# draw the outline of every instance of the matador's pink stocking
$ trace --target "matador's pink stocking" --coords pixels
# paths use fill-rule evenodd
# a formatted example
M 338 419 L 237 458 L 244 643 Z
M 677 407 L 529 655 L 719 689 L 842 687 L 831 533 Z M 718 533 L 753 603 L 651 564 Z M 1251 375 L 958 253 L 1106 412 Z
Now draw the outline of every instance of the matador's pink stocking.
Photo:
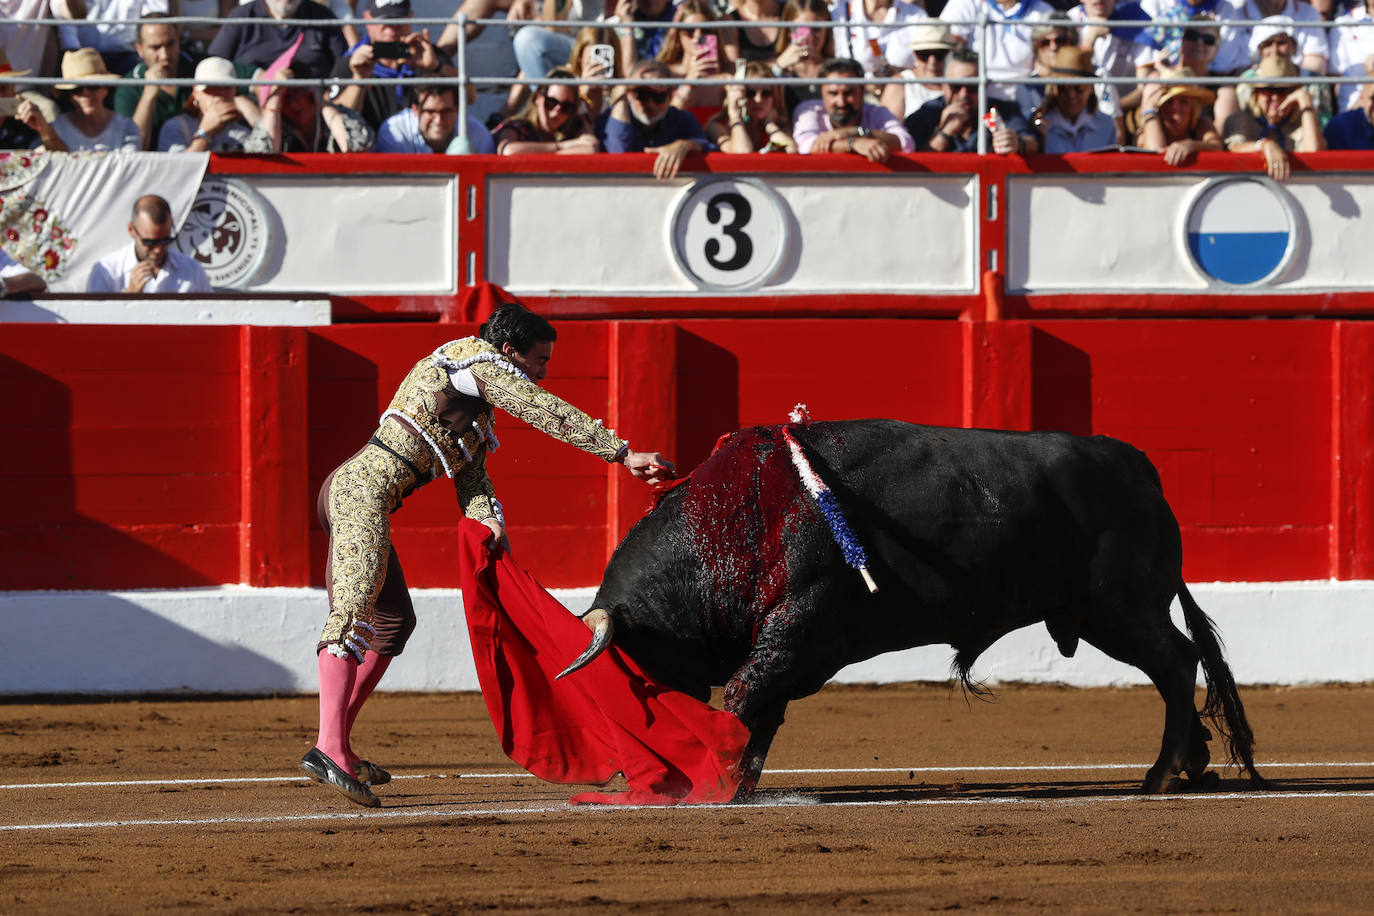
M 355 765 L 358 759 L 352 752 L 348 739 L 359 712 L 372 693 L 389 666 L 393 657 L 375 652 L 367 652 L 363 662 L 357 667 L 351 694 L 347 706 L 345 724 L 345 745 L 349 758 L 349 766 Z
M 358 662 L 351 657 L 341 658 L 326 650 L 318 653 L 317 663 L 319 686 L 319 734 L 315 747 L 354 777 L 353 766 L 356 758 L 351 758 L 348 739 L 352 718 L 349 714 L 350 702 L 360 681 Z

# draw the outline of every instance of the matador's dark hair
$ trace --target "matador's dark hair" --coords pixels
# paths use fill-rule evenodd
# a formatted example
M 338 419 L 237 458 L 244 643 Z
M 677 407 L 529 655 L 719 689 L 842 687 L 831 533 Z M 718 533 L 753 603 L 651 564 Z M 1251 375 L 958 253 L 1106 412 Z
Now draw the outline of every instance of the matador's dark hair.
M 526 354 L 536 343 L 556 341 L 557 337 L 556 331 L 546 319 L 515 303 L 505 303 L 493 310 L 489 317 L 481 326 L 479 332 L 480 336 L 498 349 L 506 342 L 510 342 L 517 353 Z

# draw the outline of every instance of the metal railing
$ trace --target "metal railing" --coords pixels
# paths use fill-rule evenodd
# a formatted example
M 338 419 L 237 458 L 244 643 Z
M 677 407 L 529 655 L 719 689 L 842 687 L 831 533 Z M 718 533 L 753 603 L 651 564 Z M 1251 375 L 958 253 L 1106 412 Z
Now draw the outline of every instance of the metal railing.
M 468 72 L 466 27 L 499 28 L 540 27 L 563 30 L 597 27 L 654 31 L 687 30 L 725 31 L 748 27 L 785 29 L 798 26 L 797 20 L 678 22 L 599 20 L 595 21 L 471 19 L 460 13 L 450 17 L 298 19 L 286 18 L 274 21 L 283 26 L 342 29 L 345 25 L 365 29 L 366 25 L 457 26 L 457 42 L 454 57 L 455 77 L 430 74 L 407 77 L 342 77 L 221 79 L 105 77 L 68 78 L 28 75 L 11 79 L 21 85 L 142 86 L 151 84 L 174 86 L 296 86 L 323 90 L 336 86 L 454 85 L 458 111 L 457 135 L 467 143 L 467 87 L 585 85 L 589 78 L 561 79 L 538 76 L 498 77 L 471 76 Z M 1262 82 L 1268 85 L 1344 85 L 1374 82 L 1374 76 L 1302 75 L 1286 79 L 1233 76 L 1151 77 L 1096 75 L 1089 78 L 1045 77 L 1030 75 L 989 77 L 985 55 L 979 54 L 976 78 L 873 76 L 858 78 L 826 76 L 825 83 L 863 86 L 918 83 L 926 85 L 976 85 L 979 112 L 987 111 L 990 85 L 1055 85 L 1091 83 L 1136 86 L 1152 84 L 1212 86 L 1232 86 Z M 1220 33 L 1225 28 L 1275 24 L 1265 20 L 1072 20 L 1065 18 L 1007 21 L 984 15 L 972 20 L 917 19 L 898 22 L 840 20 L 801 22 L 811 29 L 903 30 L 924 25 L 971 26 L 978 30 L 978 47 L 987 47 L 991 29 L 1053 27 L 1074 31 L 1091 26 L 1204 31 Z M 814 86 L 820 78 L 798 77 L 736 78 L 730 74 L 698 78 L 596 78 L 597 86 L 718 86 L 722 84 Z M 195 16 L 120 19 L 124 25 L 245 25 L 245 19 Z M 3 20 L 11 25 L 89 26 L 110 20 L 46 18 L 16 18 Z M 1285 22 L 1294 35 L 1307 29 L 1335 30 L 1369 24 L 1357 21 Z M 977 130 L 979 155 L 987 153 L 987 131 Z

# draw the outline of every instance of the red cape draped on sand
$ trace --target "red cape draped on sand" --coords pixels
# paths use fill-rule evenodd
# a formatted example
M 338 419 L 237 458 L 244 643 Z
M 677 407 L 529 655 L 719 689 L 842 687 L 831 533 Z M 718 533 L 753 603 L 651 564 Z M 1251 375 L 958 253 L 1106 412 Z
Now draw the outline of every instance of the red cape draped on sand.
M 714 803 L 730 801 L 738 785 L 737 767 L 750 734 L 734 716 L 660 684 L 614 645 L 584 669 L 556 683 L 554 677 L 586 648 L 591 632 L 504 551 L 493 560 L 485 546 L 493 536 L 487 526 L 465 519 L 460 524 L 460 562 L 465 611 L 481 690 L 506 755 L 535 775 L 550 782 L 603 784 L 621 771 L 629 790 L 618 794 L 587 793 L 573 797 L 572 803 L 643 804 Z

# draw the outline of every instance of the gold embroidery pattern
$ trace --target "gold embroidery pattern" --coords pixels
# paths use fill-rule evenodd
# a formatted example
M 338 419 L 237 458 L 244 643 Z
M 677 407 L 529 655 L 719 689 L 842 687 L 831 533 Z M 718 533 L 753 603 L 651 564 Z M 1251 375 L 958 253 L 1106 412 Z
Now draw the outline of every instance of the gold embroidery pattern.
M 457 499 L 465 516 L 476 521 L 483 521 L 488 518 L 499 517 L 496 509 L 494 488 L 485 470 L 486 450 L 474 453 L 474 459 L 455 474 L 454 482 Z
M 369 646 L 376 600 L 382 588 L 391 546 L 389 516 L 416 481 L 415 474 L 401 459 L 371 444 L 337 470 L 327 495 L 331 526 L 330 555 L 333 581 L 330 596 L 330 612 L 319 642 L 348 649 L 360 662 Z M 392 420 L 379 427 L 376 436 L 426 473 L 434 458 Z
M 434 441 L 443 452 L 450 468 L 455 468 L 466 459 L 455 445 L 450 431 L 441 424 L 437 417 L 437 394 L 449 385 L 448 373 L 436 364 L 431 357 L 427 356 L 419 361 L 403 380 L 388 408 L 402 413 L 424 434 Z
M 488 363 L 479 363 L 470 367 L 470 371 L 485 383 L 485 400 L 535 428 L 559 440 L 597 456 L 608 462 L 613 462 L 626 442 L 584 412 L 532 382 L 516 377 Z

